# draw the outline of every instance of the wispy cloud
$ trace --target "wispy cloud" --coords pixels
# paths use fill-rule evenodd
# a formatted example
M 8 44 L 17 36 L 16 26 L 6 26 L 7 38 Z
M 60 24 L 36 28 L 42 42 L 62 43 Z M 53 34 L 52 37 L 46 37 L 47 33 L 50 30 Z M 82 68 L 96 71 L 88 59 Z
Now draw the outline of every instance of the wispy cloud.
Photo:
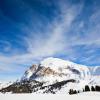
M 75 5 L 70 5 L 67 9 L 67 5 L 66 7 L 62 7 L 64 6 L 62 5 L 59 6 L 60 13 L 58 14 L 57 15 L 51 23 L 50 21 L 46 30 L 47 38 L 46 36 L 42 36 L 43 34 L 40 33 L 41 31 L 39 32 L 40 34 L 40 36 L 38 35 L 37 34 L 34 41 L 34 32 L 28 33 L 31 34 L 31 39 L 29 34 L 29 38 L 25 37 L 24 36 L 26 44 L 25 45 L 27 44 L 27 47 L 28 53 L 27 53 L 23 55 L 18 55 L 10 57 L 10 60 L 9 57 L 1 57 L 1 61 L 8 62 L 10 62 L 13 58 L 13 62 L 20 63 L 22 63 L 30 61 L 37 59 L 44 58 L 42 57 L 52 56 L 58 53 L 63 52 L 63 51 L 67 45 L 68 44 L 65 39 L 65 35 L 69 30 L 71 26 L 71 25 L 77 16 L 81 11 L 83 4 L 79 4 Z
M 84 9 L 84 2 L 76 3 L 78 4 L 70 3 L 67 1 L 61 2 L 64 0 L 58 1 L 60 2 L 56 2 L 57 9 L 55 11 L 55 15 L 53 15 L 53 19 L 51 20 L 50 21 L 47 17 L 40 15 L 38 15 L 35 25 L 32 17 L 29 20 L 28 18 L 29 22 L 27 26 L 25 23 L 21 23 L 20 28 L 20 29 L 23 33 L 27 33 L 27 35 L 23 36 L 19 36 L 21 41 L 20 40 L 20 44 L 27 48 L 24 48 L 26 49 L 22 51 L 25 53 L 21 54 L 18 50 L 13 50 L 11 47 L 10 41 L 5 43 L 7 46 L 5 46 L 4 50 L 7 51 L 11 50 L 13 51 L 13 54 L 9 56 L 4 54 L 0 54 L 0 63 L 1 61 L 0 66 L 4 66 L 4 68 L 0 67 L 1 71 L 11 71 L 11 67 L 9 66 L 16 66 L 15 68 L 16 70 L 19 65 L 30 65 L 33 63 L 38 63 L 38 61 L 46 57 L 52 56 L 63 55 L 65 59 L 69 59 L 74 61 L 79 62 L 86 64 L 87 64 L 91 63 L 91 65 L 94 64 L 100 64 L 99 61 L 99 59 L 100 61 L 98 52 L 100 49 L 100 36 L 99 32 L 100 28 L 100 23 L 99 19 L 100 11 L 98 10 L 94 11 L 91 15 L 90 14 L 88 20 L 83 18 L 83 17 L 81 14 L 85 13 L 83 9 Z M 33 14 L 31 15 L 34 16 Z M 79 17 L 81 16 L 82 18 Z M 32 27 L 34 26 L 35 28 Z M 95 62 L 94 60 L 95 58 Z

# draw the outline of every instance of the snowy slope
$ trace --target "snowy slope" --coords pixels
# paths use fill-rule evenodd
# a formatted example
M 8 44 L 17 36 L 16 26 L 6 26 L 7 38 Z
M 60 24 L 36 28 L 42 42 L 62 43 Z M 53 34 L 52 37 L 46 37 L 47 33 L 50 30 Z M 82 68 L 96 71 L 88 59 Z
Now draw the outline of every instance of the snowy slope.
M 0 82 L 0 89 L 4 88 L 12 84 L 14 82 Z

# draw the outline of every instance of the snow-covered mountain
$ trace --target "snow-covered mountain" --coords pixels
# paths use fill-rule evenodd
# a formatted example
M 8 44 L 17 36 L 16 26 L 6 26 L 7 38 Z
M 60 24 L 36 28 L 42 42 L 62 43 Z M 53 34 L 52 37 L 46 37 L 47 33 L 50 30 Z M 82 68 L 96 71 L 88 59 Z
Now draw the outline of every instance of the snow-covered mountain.
M 86 80 L 87 84 L 88 83 L 91 77 L 91 75 L 90 71 L 87 66 L 76 64 L 72 62 L 63 60 L 62 59 L 54 58 L 50 57 L 52 58 L 43 59 L 45 60 L 41 61 L 39 65 L 34 65 L 27 70 L 24 74 L 22 78 L 22 80 L 31 80 L 29 79 L 33 80 L 31 79 L 36 80 L 42 82 L 47 82 L 51 84 L 52 83 L 59 82 L 64 80 L 73 79 L 77 80 L 77 82 L 79 82 L 85 80 Z
M 26 70 L 23 76 L 22 76 L 20 81 L 14 83 L 6 88 L 4 88 L 0 91 L 5 92 L 3 91 L 7 92 L 20 93 L 53 93 L 64 93 L 76 93 L 76 91 L 81 92 L 85 90 L 87 91 L 87 89 L 88 88 L 88 90 L 99 90 L 100 88 L 100 76 L 96 73 L 98 72 L 100 68 L 99 66 L 94 67 L 90 67 L 83 65 L 77 64 L 70 61 L 67 61 L 57 58 L 50 57 L 45 59 L 38 64 L 35 65 L 35 64 L 30 67 L 30 68 Z M 72 91 L 75 90 L 74 92 Z M 84 86 L 88 86 L 86 87 Z M 88 87 L 89 86 L 89 88 Z

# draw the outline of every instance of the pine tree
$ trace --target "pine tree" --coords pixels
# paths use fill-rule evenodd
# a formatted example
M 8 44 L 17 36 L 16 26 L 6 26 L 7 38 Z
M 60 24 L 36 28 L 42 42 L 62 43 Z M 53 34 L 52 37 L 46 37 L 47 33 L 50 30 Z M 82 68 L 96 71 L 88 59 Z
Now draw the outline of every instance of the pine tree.
M 79 89 L 77 92 L 78 93 L 80 93 Z
M 100 91 L 100 86 L 95 86 L 96 91 Z
M 69 91 L 70 96 L 71 95 L 73 91 L 72 90 L 71 88 Z
M 85 91 L 90 91 L 90 89 L 88 85 L 85 86 Z
M 74 89 L 73 94 L 77 94 L 77 91 L 75 90 Z
M 83 91 L 84 92 L 85 92 L 84 88 Z
M 91 86 L 91 91 L 95 91 L 95 90 L 94 86 Z

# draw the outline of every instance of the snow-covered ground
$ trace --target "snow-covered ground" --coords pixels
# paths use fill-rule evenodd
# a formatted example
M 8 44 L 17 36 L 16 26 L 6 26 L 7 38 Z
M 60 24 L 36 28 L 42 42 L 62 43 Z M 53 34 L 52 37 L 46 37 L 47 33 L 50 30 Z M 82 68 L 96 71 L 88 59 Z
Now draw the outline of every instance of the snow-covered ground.
M 81 92 L 83 93 L 79 93 L 76 95 L 88 96 L 99 96 L 100 98 L 100 92 Z
M 64 94 L 60 95 L 55 94 L 57 95 L 52 95 L 50 94 L 46 95 L 42 94 L 44 95 L 34 94 L 36 95 L 32 94 L 0 94 L 0 100 L 100 100 L 100 93 L 96 92 L 84 92 L 86 93 L 81 93 L 77 95 L 66 95 L 68 94 L 64 95 L 66 94 L 62 95 Z

